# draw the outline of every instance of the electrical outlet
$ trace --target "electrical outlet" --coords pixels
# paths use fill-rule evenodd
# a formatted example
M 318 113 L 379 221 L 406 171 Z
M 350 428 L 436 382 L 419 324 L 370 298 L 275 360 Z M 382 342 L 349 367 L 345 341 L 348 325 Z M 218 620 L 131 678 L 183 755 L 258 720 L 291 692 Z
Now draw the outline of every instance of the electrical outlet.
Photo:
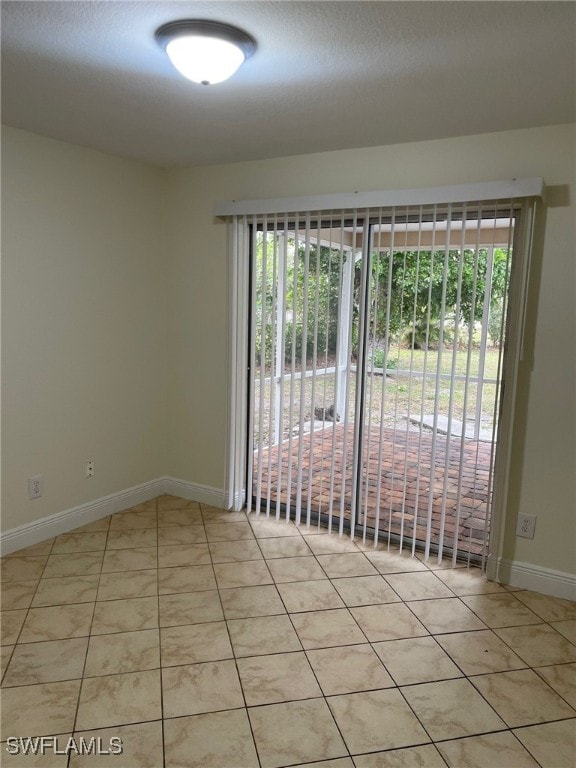
M 42 475 L 32 477 L 28 478 L 28 498 L 33 499 L 41 497 L 43 493 L 43 479 Z
M 85 470 L 85 474 L 86 478 L 92 477 L 94 474 L 94 461 L 89 459 L 86 463 Z
M 516 536 L 533 539 L 535 534 L 536 516 L 532 515 L 521 515 L 518 516 L 517 523 Z

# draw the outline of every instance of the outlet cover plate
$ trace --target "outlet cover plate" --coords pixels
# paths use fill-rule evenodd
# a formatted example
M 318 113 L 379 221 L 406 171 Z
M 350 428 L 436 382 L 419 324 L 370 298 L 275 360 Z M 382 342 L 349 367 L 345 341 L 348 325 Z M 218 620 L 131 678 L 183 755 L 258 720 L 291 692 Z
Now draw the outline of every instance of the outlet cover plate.
M 533 539 L 535 534 L 536 516 L 532 515 L 520 514 L 518 517 L 517 524 L 516 535 L 525 538 Z
M 42 475 L 32 477 L 28 478 L 28 498 L 33 499 L 41 497 L 43 493 L 43 479 Z

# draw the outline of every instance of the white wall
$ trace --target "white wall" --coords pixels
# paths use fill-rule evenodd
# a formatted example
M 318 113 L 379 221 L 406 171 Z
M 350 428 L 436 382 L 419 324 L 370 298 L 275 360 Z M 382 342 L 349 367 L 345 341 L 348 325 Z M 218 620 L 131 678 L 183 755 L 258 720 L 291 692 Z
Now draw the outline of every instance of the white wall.
M 162 249 L 161 207 L 163 196 L 162 176 L 157 170 L 6 127 L 3 131 L 2 323 L 3 381 L 2 417 L 3 457 L 2 529 L 7 530 L 153 479 L 164 473 L 165 439 L 165 280 Z M 39 474 L 44 478 L 44 497 L 31 501 L 27 497 L 27 477 Z M 84 478 L 85 460 L 95 460 L 95 477 Z
M 504 557 L 562 571 L 575 573 L 576 505 L 574 481 L 575 453 L 575 259 L 574 234 L 575 126 L 557 126 L 452 139 L 173 171 L 170 175 L 167 196 L 167 224 L 169 233 L 169 426 L 168 465 L 171 476 L 219 488 L 225 487 L 227 381 L 226 360 L 228 337 L 227 306 L 226 227 L 212 216 L 215 201 L 427 186 L 538 176 L 553 187 L 543 248 L 536 256 L 530 295 L 527 335 L 528 359 L 521 368 Z M 539 515 L 535 540 L 517 539 L 513 533 L 517 511 Z

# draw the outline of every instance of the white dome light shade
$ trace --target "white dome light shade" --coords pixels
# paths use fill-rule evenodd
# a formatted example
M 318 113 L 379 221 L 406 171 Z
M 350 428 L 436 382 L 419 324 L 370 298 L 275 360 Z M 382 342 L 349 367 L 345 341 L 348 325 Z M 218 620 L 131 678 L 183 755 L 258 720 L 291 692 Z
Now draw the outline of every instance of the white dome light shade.
M 221 82 L 232 76 L 246 59 L 255 51 L 256 43 L 248 34 L 237 28 L 227 25 L 205 20 L 182 20 L 165 24 L 156 31 L 156 39 L 165 50 L 173 65 L 183 76 L 197 83 L 207 85 Z
M 227 41 L 215 38 L 190 35 L 176 38 L 168 43 L 166 47 L 166 52 L 175 68 L 186 78 L 200 84 L 214 84 L 227 80 L 236 72 L 245 59 L 244 54 L 240 48 Z

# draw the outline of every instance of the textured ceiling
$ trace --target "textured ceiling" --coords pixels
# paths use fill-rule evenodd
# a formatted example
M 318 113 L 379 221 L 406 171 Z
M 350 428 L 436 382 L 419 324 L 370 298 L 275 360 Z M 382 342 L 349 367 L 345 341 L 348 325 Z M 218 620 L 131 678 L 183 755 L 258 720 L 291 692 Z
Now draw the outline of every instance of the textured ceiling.
M 120 2 L 27 2 L 2 1 L 2 122 L 73 143 L 167 167 L 210 164 L 439 138 L 575 121 L 576 4 L 572 2 L 371 2 L 321 1 L 197 2 Z M 209 87 L 194 85 L 177 74 L 154 39 L 154 31 L 163 23 L 180 18 L 208 18 L 241 26 L 259 42 L 257 52 L 229 82 Z

